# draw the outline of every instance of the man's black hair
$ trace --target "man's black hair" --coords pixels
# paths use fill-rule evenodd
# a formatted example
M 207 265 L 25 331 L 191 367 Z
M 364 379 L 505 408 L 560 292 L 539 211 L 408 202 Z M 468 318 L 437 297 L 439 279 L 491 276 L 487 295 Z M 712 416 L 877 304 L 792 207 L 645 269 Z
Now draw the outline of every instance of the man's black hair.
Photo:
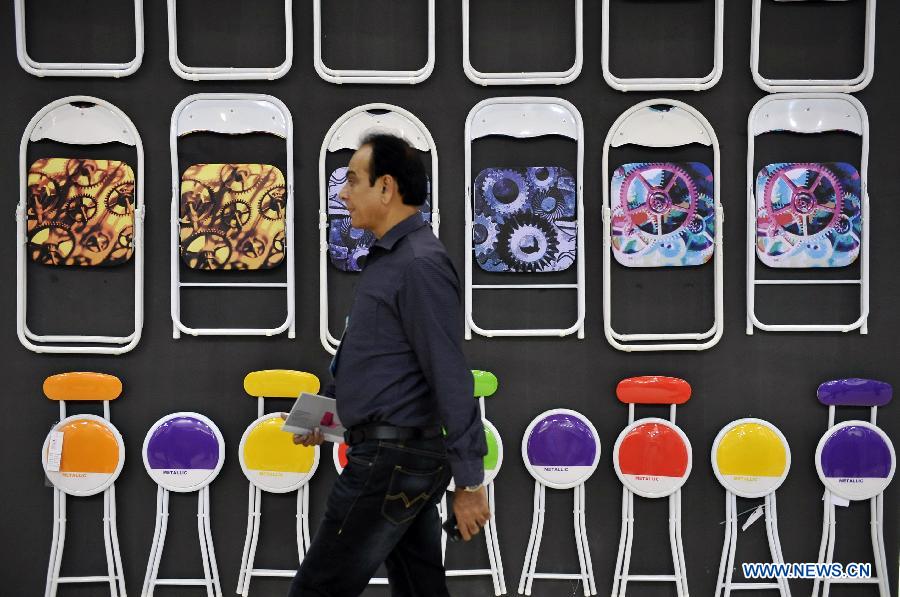
M 397 181 L 398 190 L 404 204 L 418 206 L 423 204 L 426 199 L 428 182 L 425 168 L 416 150 L 403 139 L 393 135 L 381 133 L 366 135 L 360 146 L 368 145 L 371 149 L 371 158 L 369 166 L 369 175 L 370 185 L 374 185 L 378 178 L 385 175 L 390 175 Z

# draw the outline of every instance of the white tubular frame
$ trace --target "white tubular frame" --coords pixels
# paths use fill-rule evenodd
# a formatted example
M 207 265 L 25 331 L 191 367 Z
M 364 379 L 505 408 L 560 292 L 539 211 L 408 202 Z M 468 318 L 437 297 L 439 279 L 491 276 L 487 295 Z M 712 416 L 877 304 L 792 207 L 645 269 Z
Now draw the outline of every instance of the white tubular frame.
M 601 59 L 603 76 L 610 87 L 623 92 L 634 91 L 700 91 L 707 90 L 717 84 L 723 74 L 724 62 L 724 16 L 725 0 L 715 0 L 714 60 L 711 72 L 701 77 L 671 78 L 666 77 L 644 78 L 636 78 L 618 77 L 611 72 L 610 65 L 610 4 L 612 0 L 602 0 L 602 10 Z
M 767 92 L 833 92 L 852 93 L 862 90 L 870 83 L 874 75 L 875 60 L 876 0 L 866 0 L 866 15 L 863 70 L 859 75 L 851 79 L 778 79 L 768 78 L 759 73 L 762 0 L 753 0 L 751 28 L 751 58 L 750 67 L 753 78 L 758 87 Z M 803 0 L 774 0 L 779 2 L 798 1 Z
M 322 54 L 322 0 L 313 0 L 313 14 L 314 68 L 321 78 L 328 82 L 338 84 L 350 83 L 363 84 L 416 84 L 425 80 L 432 74 L 435 64 L 435 55 L 436 19 L 435 0 L 428 0 L 428 52 L 426 64 L 418 70 L 411 71 L 389 70 L 380 70 L 332 69 L 325 65 Z
M 627 352 L 705 350 L 717 344 L 724 330 L 724 246 L 723 237 L 724 215 L 721 199 L 720 160 L 719 143 L 712 125 L 700 112 L 683 102 L 667 99 L 656 99 L 639 103 L 622 114 L 612 126 L 606 138 L 603 153 L 603 294 L 604 331 L 608 341 L 614 348 Z M 616 332 L 612 325 L 612 263 L 610 174 L 609 159 L 610 148 L 629 144 L 646 147 L 675 147 L 695 143 L 711 147 L 713 154 L 715 233 L 713 257 L 714 279 L 714 320 L 711 329 L 701 333 L 647 333 L 623 334 Z M 671 106 L 667 113 L 651 110 L 656 105 Z M 645 342 L 663 342 L 654 344 Z
M 824 597 L 829 597 L 831 584 L 877 584 L 879 597 L 890 597 L 889 579 L 887 569 L 887 561 L 883 531 L 884 509 L 882 492 L 869 500 L 870 510 L 870 528 L 875 574 L 869 578 L 815 578 L 811 597 L 819 597 L 820 593 Z M 832 492 L 826 487 L 823 498 L 823 528 L 817 562 L 821 564 L 832 564 L 836 539 L 836 506 Z M 829 405 L 828 430 L 835 426 L 835 405 Z M 869 423 L 877 427 L 877 406 L 871 406 Z
M 250 481 L 248 495 L 248 523 L 236 592 L 243 597 L 248 597 L 252 577 L 264 577 L 293 578 L 298 570 L 258 569 L 254 568 L 254 564 L 258 543 L 261 520 L 262 490 Z M 309 525 L 309 477 L 297 491 L 296 532 L 296 539 L 298 551 L 298 565 L 302 563 L 306 552 L 311 544 Z M 257 420 L 265 415 L 264 401 L 266 397 L 260 396 L 257 399 Z
M 463 38 L 463 70 L 471 82 L 484 86 L 493 85 L 560 85 L 570 83 L 580 75 L 583 65 L 583 0 L 575 0 L 575 63 L 565 71 L 551 72 L 483 72 L 475 69 L 471 62 L 470 53 L 470 0 L 462 0 Z
M 209 485 L 207 484 L 198 491 L 198 504 L 197 523 L 204 576 L 198 579 L 158 579 L 158 573 L 161 559 L 163 554 L 169 515 L 169 491 L 158 485 L 156 520 L 152 545 L 141 597 L 153 597 L 156 586 L 205 586 L 208 597 L 222 597 L 221 589 L 209 518 Z
M 274 67 L 198 67 L 185 65 L 179 57 L 177 46 L 177 0 L 167 0 L 168 40 L 168 52 L 170 66 L 177 75 L 183 79 L 196 81 L 203 80 L 274 80 L 282 77 L 290 70 L 293 59 L 293 25 L 292 8 L 293 0 L 285 0 L 284 14 L 285 20 L 285 58 L 282 63 Z
M 27 48 L 25 14 L 25 0 L 14 0 L 16 49 L 18 61 L 21 67 L 30 74 L 41 77 L 46 76 L 77 77 L 112 77 L 117 78 L 131 75 L 141 66 L 144 50 L 143 0 L 134 0 L 135 54 L 133 59 L 125 63 L 78 63 L 56 62 L 37 62 L 28 55 Z
M 275 336 L 287 330 L 289 339 L 295 338 L 295 296 L 293 203 L 294 187 L 293 154 L 293 127 L 291 114 L 286 105 L 273 96 L 258 94 L 205 93 L 188 96 L 173 111 L 170 133 L 170 144 L 172 179 L 171 226 L 171 314 L 173 322 L 173 338 L 178 339 L 182 333 L 197 336 Z M 286 254 L 285 258 L 286 282 L 262 283 L 182 283 L 180 278 L 179 229 L 180 175 L 178 160 L 178 138 L 194 132 L 211 132 L 234 135 L 260 132 L 284 138 L 286 143 L 286 188 L 287 192 L 285 226 Z M 272 328 L 192 328 L 182 322 L 180 316 L 180 292 L 182 287 L 205 288 L 221 287 L 270 289 L 283 287 L 286 292 L 286 318 L 279 326 Z
M 746 334 L 751 335 L 756 327 L 764 331 L 785 332 L 848 332 L 859 329 L 861 334 L 867 334 L 867 321 L 869 313 L 869 288 L 870 210 L 867 178 L 869 146 L 869 125 L 866 110 L 855 97 L 838 93 L 815 93 L 795 94 L 769 95 L 760 100 L 751 111 L 748 121 L 747 198 L 747 259 L 746 263 L 747 301 Z M 754 163 L 756 137 L 763 134 L 782 131 L 810 134 L 832 131 L 843 131 L 861 136 L 862 150 L 860 166 L 862 234 L 860 252 L 860 279 L 756 279 L 756 197 Z M 760 321 L 755 313 L 755 291 L 757 285 L 839 285 L 860 285 L 860 315 L 854 322 L 847 324 L 767 324 Z
M 410 112 L 395 105 L 383 103 L 371 103 L 356 107 L 345 113 L 331 126 L 324 138 L 319 155 L 319 230 L 320 250 L 319 269 L 320 291 L 319 295 L 320 324 L 319 333 L 322 346 L 332 355 L 336 354 L 340 339 L 332 334 L 329 327 L 328 300 L 328 215 L 327 210 L 329 174 L 326 170 L 326 160 L 329 153 L 347 149 L 355 151 L 366 134 L 372 132 L 385 132 L 401 137 L 417 150 L 431 153 L 430 187 L 431 191 L 431 226 L 435 236 L 439 236 L 440 216 L 438 196 L 439 188 L 438 153 L 433 137 L 423 122 Z M 374 110 L 386 112 L 382 114 L 372 114 Z
M 683 546 L 681 518 L 681 487 L 668 496 L 669 522 L 668 532 L 673 563 L 673 574 L 630 574 L 630 563 L 634 533 L 634 493 L 623 485 L 622 502 L 622 525 L 611 597 L 625 597 L 628 581 L 647 582 L 674 582 L 678 597 L 685 597 L 689 595 Z M 629 425 L 635 423 L 635 403 L 628 403 Z M 676 404 L 670 404 L 670 422 L 676 426 Z
M 90 96 L 68 96 L 47 104 L 31 119 L 21 138 L 19 160 L 20 196 L 16 211 L 17 229 L 16 251 L 17 257 L 16 279 L 17 285 L 17 332 L 20 342 L 28 349 L 38 353 L 61 354 L 120 354 L 128 352 L 136 346 L 141 337 L 143 321 L 143 290 L 144 268 L 143 260 L 144 184 L 144 157 L 142 141 L 137 129 L 125 113 L 109 102 Z M 27 151 L 29 142 L 47 139 L 72 145 L 92 145 L 115 142 L 135 147 L 137 158 L 135 188 L 133 255 L 135 272 L 134 289 L 134 329 L 126 336 L 85 335 L 43 335 L 32 332 L 27 325 L 27 264 L 29 260 L 27 253 L 27 206 L 28 172 Z M 91 107 L 81 108 L 70 104 L 83 102 L 95 104 Z
M 465 339 L 472 339 L 472 332 L 488 337 L 562 337 L 575 333 L 579 339 L 584 339 L 585 301 L 585 243 L 583 189 L 584 149 L 584 130 L 582 118 L 576 107 L 565 99 L 548 97 L 499 97 L 483 100 L 474 106 L 467 116 L 465 130 Z M 472 142 L 480 138 L 494 135 L 523 139 L 554 135 L 566 137 L 575 141 L 577 145 L 576 206 L 577 213 L 576 260 L 576 272 L 577 280 L 575 284 L 485 284 L 473 285 L 473 248 L 472 244 L 473 214 Z M 492 289 L 540 290 L 553 289 L 575 289 L 577 294 L 577 319 L 570 327 L 561 329 L 546 328 L 530 329 L 486 329 L 475 323 L 473 308 L 473 290 L 487 290 Z
M 535 571 L 541 542 L 544 519 L 546 486 L 536 479 L 534 496 L 533 517 L 530 536 L 518 589 L 519 594 L 530 595 L 534 579 L 577 580 L 581 582 L 585 597 L 597 595 L 593 572 L 585 521 L 585 495 L 584 482 L 573 488 L 574 514 L 573 523 L 580 568 L 580 573 L 540 573 Z
M 83 576 L 61 577 L 60 572 L 65 542 L 67 517 L 66 508 L 66 493 L 54 486 L 53 490 L 54 504 L 52 539 L 45 592 L 45 597 L 56 597 L 59 584 L 84 583 L 109 583 L 110 597 L 126 597 L 124 573 L 118 539 L 115 492 L 115 482 L 103 491 L 103 539 L 108 574 L 101 576 Z M 103 400 L 103 419 L 111 422 L 109 400 Z M 65 400 L 59 400 L 60 422 L 67 418 Z

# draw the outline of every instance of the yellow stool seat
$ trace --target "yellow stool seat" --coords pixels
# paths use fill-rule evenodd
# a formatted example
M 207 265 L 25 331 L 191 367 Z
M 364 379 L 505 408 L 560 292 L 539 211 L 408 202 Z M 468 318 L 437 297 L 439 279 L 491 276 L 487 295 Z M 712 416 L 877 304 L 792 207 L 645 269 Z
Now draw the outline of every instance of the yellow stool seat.
M 250 482 L 265 491 L 280 493 L 293 491 L 304 485 L 315 472 L 318 465 L 319 455 L 319 447 L 307 447 L 293 444 L 291 433 L 282 431 L 283 422 L 278 412 L 259 418 L 248 427 L 241 440 L 239 458 L 242 469 Z
M 790 451 L 786 440 L 779 430 L 768 422 L 757 419 L 742 419 L 733 422 L 722 429 L 713 444 L 712 457 L 713 468 L 719 481 L 729 490 L 742 497 L 761 497 L 775 490 L 785 480 L 790 464 Z

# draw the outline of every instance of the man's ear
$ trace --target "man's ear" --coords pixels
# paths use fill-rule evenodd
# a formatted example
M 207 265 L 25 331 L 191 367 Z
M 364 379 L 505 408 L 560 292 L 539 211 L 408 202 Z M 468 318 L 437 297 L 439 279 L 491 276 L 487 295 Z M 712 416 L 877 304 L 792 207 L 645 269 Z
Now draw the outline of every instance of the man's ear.
M 382 201 L 385 205 L 390 202 L 397 190 L 396 180 L 391 175 L 387 174 L 382 176 L 379 182 L 381 189 Z

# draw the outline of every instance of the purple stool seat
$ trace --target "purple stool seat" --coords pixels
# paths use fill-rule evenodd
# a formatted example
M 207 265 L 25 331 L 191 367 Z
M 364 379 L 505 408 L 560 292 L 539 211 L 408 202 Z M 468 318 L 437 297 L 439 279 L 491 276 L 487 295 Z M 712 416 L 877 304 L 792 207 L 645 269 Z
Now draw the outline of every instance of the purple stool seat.
M 542 484 L 557 489 L 570 489 L 582 483 L 591 476 L 598 464 L 600 453 L 600 440 L 595 428 L 588 419 L 579 413 L 566 409 L 555 409 L 544 413 L 535 418 L 528 427 L 523 438 L 522 449 L 523 459 L 530 473 Z
M 829 381 L 820 385 L 817 391 L 818 400 L 823 404 L 831 406 L 859 406 L 870 407 L 887 405 L 892 399 L 892 386 L 885 382 L 856 378 L 850 378 Z
M 143 445 L 143 460 L 148 473 L 155 482 L 165 489 L 177 492 L 186 492 L 197 491 L 212 482 L 220 471 L 224 461 L 224 440 L 217 426 L 208 418 L 197 413 L 185 412 L 167 415 L 155 423 L 148 432 Z
M 844 421 L 827 430 L 819 442 L 816 451 L 816 468 L 825 487 L 837 495 L 849 500 L 863 500 L 872 498 L 883 492 L 890 482 L 894 474 L 896 463 L 894 448 L 889 438 L 880 428 L 866 421 Z

